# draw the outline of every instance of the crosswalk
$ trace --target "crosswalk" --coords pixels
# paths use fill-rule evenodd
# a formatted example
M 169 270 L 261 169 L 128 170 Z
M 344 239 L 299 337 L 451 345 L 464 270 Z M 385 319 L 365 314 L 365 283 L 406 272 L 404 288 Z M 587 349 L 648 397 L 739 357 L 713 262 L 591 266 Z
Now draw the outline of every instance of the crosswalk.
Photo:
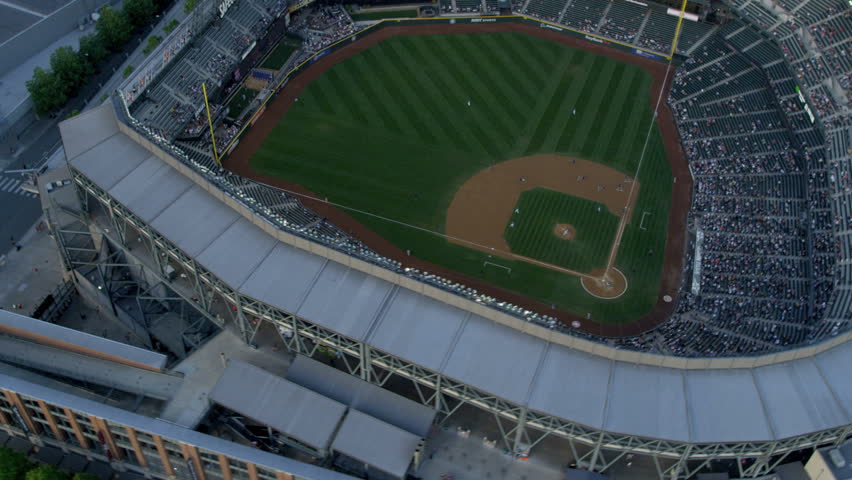
M 5 193 L 23 196 L 29 198 L 34 198 L 38 196 L 33 193 L 22 190 L 20 187 L 22 183 L 23 179 L 19 177 L 5 176 L 0 175 L 0 194 Z

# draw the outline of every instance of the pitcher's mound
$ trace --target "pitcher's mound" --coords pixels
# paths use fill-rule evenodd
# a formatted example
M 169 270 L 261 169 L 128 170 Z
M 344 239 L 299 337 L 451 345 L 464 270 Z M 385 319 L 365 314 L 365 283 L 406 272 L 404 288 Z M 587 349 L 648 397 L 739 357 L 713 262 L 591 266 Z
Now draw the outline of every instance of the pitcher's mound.
M 602 269 L 594 270 L 588 274 L 594 278 L 584 277 L 581 278 L 581 284 L 588 293 L 598 298 L 605 299 L 614 299 L 620 297 L 627 289 L 627 280 L 623 273 L 617 269 L 613 268 L 606 272 Z
M 566 240 L 571 240 L 575 237 L 576 231 L 574 226 L 569 224 L 555 224 L 553 230 L 553 234 L 557 236 L 558 238 Z

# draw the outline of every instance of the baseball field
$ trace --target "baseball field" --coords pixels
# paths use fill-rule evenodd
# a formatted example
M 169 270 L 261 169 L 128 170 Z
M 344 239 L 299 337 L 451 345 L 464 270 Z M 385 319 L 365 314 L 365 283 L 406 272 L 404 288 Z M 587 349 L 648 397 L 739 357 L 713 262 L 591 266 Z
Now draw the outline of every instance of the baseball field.
M 640 66 L 517 31 L 390 36 L 338 59 L 291 92 L 289 103 L 279 120 L 266 113 L 267 128 L 248 132 L 261 138 L 237 148 L 229 162 L 246 164 L 259 179 L 279 178 L 287 186 L 298 186 L 338 205 L 338 209 L 371 232 L 364 241 L 377 237 L 389 242 L 421 265 L 434 265 L 437 272 L 456 271 L 463 278 L 483 282 L 581 318 L 609 324 L 631 323 L 649 312 L 659 302 L 673 181 L 666 149 L 653 113 L 652 75 Z M 627 288 L 614 299 L 599 299 L 580 283 L 582 276 L 614 267 L 626 278 Z

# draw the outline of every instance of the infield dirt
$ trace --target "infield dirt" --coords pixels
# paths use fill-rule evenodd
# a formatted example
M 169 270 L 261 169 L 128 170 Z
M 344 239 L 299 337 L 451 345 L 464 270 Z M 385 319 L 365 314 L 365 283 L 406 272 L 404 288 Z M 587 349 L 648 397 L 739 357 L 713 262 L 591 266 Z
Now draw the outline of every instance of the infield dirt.
M 428 271 L 527 309 L 555 317 L 570 327 L 572 321 L 579 320 L 581 324 L 580 330 L 593 334 L 607 336 L 621 336 L 636 335 L 653 328 L 668 318 L 676 304 L 663 302 L 663 295 L 677 297 L 683 261 L 683 249 L 686 236 L 686 216 L 690 202 L 692 183 L 671 112 L 666 104 L 661 102 L 657 119 L 674 180 L 668 223 L 665 257 L 658 298 L 653 310 L 635 322 L 623 324 L 607 324 L 591 322 L 574 314 L 555 309 L 550 305 L 413 257 L 369 229 L 344 212 L 324 202 L 304 199 L 305 206 L 354 236 L 382 255 L 398 260 L 406 266 Z M 666 98 L 670 85 L 666 80 L 667 65 L 653 60 L 578 38 L 522 23 L 492 23 L 485 24 L 428 25 L 385 27 L 321 58 L 290 81 L 286 86 L 266 107 L 265 112 L 243 136 L 234 151 L 224 161 L 224 166 L 235 173 L 271 185 L 312 196 L 312 192 L 298 185 L 270 176 L 257 173 L 250 167 L 250 159 L 307 85 L 338 63 L 386 39 L 394 36 L 463 33 L 514 32 L 532 35 L 638 66 L 650 73 L 654 79 L 650 92 L 650 105 L 655 106 L 663 88 L 662 98 Z

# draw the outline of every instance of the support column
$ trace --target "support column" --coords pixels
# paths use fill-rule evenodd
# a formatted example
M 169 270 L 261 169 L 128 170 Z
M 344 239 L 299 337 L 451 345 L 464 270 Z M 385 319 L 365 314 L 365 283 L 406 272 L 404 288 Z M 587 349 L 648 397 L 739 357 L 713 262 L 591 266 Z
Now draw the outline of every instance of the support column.
M 248 472 L 250 480 L 259 480 L 256 464 L 250 462 L 246 462 Z
M 115 442 L 110 430 L 107 424 L 103 419 L 90 415 L 89 418 L 95 430 L 99 434 L 99 438 L 103 436 L 103 441 L 113 458 L 120 461 L 123 457 Z
M 196 447 L 192 445 L 181 443 L 180 445 L 185 460 L 192 463 L 198 480 L 206 480 L 206 476 Z
M 294 478 L 292 474 L 287 473 L 279 471 L 275 471 L 276 476 L 276 480 L 294 480 Z
M 55 438 L 61 442 L 65 442 L 65 435 L 63 431 L 59 429 L 56 421 L 45 402 L 41 400 L 37 400 L 37 402 L 43 415 L 44 415 L 47 420 L 51 430 Z
M 30 416 L 23 402 L 18 394 L 14 392 L 4 390 L 3 393 L 7 400 L 18 412 L 26 427 L 29 431 L 29 433 L 34 435 L 38 434 L 40 430 Z
M 126 426 L 124 428 L 128 436 L 138 463 L 143 467 L 147 469 L 148 465 L 147 459 L 144 455 L 142 451 L 141 447 L 134 429 L 130 427 Z
M 513 445 L 513 453 L 516 457 L 525 452 L 519 452 L 520 445 L 523 441 L 527 419 L 527 415 L 528 411 L 525 406 L 521 411 L 516 428 L 514 436 Z
M 217 456 L 223 480 L 232 480 L 232 474 L 228 460 L 224 455 L 218 454 Z
M 82 430 L 75 416 L 74 412 L 67 408 L 64 408 L 63 410 L 67 417 L 69 422 L 74 430 L 75 436 L 79 444 L 85 449 L 90 449 L 88 438 L 84 435 Z
M 155 444 L 157 450 L 163 467 L 167 475 L 174 478 L 174 470 L 172 466 L 163 442 L 161 437 L 157 435 L 152 434 Z
M 359 349 L 360 357 L 359 362 L 360 372 L 360 378 L 365 381 L 372 383 L 371 381 L 372 377 L 372 371 L 371 356 L 370 347 L 363 342 L 359 342 Z

